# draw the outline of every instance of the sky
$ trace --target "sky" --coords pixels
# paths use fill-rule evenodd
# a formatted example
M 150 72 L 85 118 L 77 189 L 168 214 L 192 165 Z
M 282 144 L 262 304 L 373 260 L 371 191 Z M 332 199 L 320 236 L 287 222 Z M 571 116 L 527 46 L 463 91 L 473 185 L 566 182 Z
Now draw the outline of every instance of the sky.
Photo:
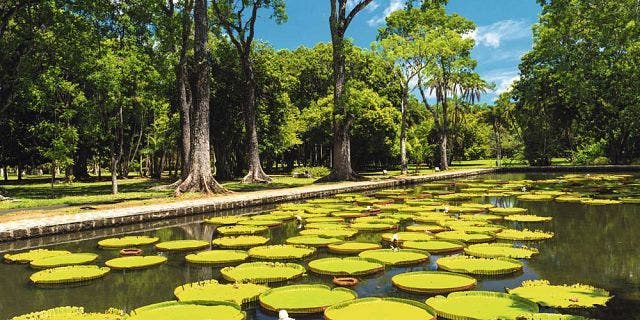
M 457 13 L 474 22 L 478 26 L 473 36 L 477 43 L 471 55 L 478 61 L 477 71 L 484 79 L 496 85 L 496 90 L 483 96 L 482 102 L 491 103 L 498 94 L 508 89 L 511 83 L 518 78 L 518 66 L 521 56 L 532 48 L 532 25 L 537 22 L 541 9 L 535 0 L 450 0 L 446 10 L 450 13 Z M 269 19 L 270 12 L 263 10 L 256 26 L 256 37 L 270 43 L 275 49 L 294 49 L 300 46 L 312 47 L 319 42 L 330 42 L 330 37 L 328 21 L 330 13 L 329 0 L 287 0 L 288 22 L 279 25 Z M 369 49 L 377 34 L 377 29 L 385 24 L 385 19 L 390 13 L 403 7 L 404 0 L 375 0 L 353 20 L 346 34 L 355 44 Z

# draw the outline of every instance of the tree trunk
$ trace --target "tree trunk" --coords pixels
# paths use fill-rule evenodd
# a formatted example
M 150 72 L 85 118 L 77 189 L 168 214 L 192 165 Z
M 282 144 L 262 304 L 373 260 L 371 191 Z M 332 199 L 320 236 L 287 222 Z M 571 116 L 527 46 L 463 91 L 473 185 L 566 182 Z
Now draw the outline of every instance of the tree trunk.
M 111 173 L 112 193 L 114 195 L 118 194 L 118 182 L 117 178 L 118 161 L 119 163 L 118 158 L 119 158 L 116 153 L 112 153 L 111 158 Z
M 440 141 L 440 165 L 441 165 L 440 169 L 443 170 L 448 170 L 448 161 L 447 152 L 448 154 L 447 147 L 447 136 L 446 132 L 442 132 L 441 134 Z
M 8 181 L 8 168 L 10 167 L 6 166 L 5 165 L 3 174 L 4 176 L 4 180 L 7 181 Z
M 189 159 L 190 164 L 188 174 L 175 191 L 176 195 L 186 192 L 220 193 L 227 191 L 213 178 L 211 164 L 211 154 L 209 134 L 209 118 L 210 114 L 209 105 L 210 95 L 208 49 L 208 33 L 209 29 L 207 13 L 207 0 L 195 0 L 194 5 L 195 37 L 194 73 L 195 83 L 193 110 L 192 126 L 193 130 L 191 137 Z
M 54 196 L 54 187 L 56 175 L 56 170 L 53 170 L 54 166 L 55 168 L 55 163 L 51 163 L 52 170 L 51 171 L 51 198 L 55 197 Z
M 20 182 L 22 181 L 23 175 L 23 166 L 19 164 L 17 167 L 18 168 L 17 177 L 17 181 Z
M 193 6 L 193 0 L 186 0 L 183 16 L 182 39 L 179 63 L 176 69 L 177 89 L 179 98 L 178 102 L 179 106 L 181 126 L 181 179 L 184 180 L 187 176 L 189 172 L 190 162 L 190 144 L 191 138 L 190 111 L 192 103 L 191 97 L 188 90 L 187 67 L 187 55 L 189 39 L 191 32 L 191 18 L 190 14 Z
M 242 58 L 242 63 L 243 75 L 245 79 L 246 96 L 243 100 L 243 111 L 245 120 L 245 124 L 247 149 L 248 174 L 242 179 L 242 183 L 267 183 L 272 181 L 272 178 L 267 175 L 264 171 L 261 164 L 260 158 L 256 124 L 256 85 L 249 55 L 251 50 L 249 49 Z
M 404 92 L 401 101 L 401 124 L 400 141 L 401 163 L 401 174 L 408 174 L 408 166 L 406 144 L 406 129 L 407 125 L 406 120 L 406 112 L 408 101 L 406 92 Z
M 83 146 L 81 144 L 78 148 L 77 155 L 73 165 L 73 174 L 76 180 L 80 180 L 81 181 L 90 179 L 90 176 L 88 170 L 88 156 L 89 158 L 88 150 Z

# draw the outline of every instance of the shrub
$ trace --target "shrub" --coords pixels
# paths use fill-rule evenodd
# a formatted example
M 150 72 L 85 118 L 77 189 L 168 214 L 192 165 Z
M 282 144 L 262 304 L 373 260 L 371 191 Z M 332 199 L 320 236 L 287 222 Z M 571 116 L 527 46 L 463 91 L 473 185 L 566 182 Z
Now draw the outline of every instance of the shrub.
M 311 176 L 316 178 L 323 177 L 330 174 L 330 169 L 326 167 L 318 166 L 320 167 L 300 167 L 293 170 L 292 174 L 295 175 L 299 175 L 305 173 L 305 171 L 309 173 Z

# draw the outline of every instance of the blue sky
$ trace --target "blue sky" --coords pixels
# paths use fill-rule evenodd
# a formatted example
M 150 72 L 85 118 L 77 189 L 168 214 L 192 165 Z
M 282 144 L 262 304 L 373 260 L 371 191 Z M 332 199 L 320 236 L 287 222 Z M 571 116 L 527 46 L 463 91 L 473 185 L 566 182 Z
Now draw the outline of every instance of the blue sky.
M 496 94 L 506 89 L 518 75 L 518 66 L 521 55 L 530 50 L 532 46 L 531 26 L 537 21 L 541 8 L 534 0 L 450 0 L 447 10 L 451 13 L 457 13 L 475 22 L 478 27 L 474 35 L 477 44 L 472 54 L 478 62 L 477 70 L 485 80 L 496 83 L 496 92 L 488 93 L 482 100 L 488 102 L 493 101 Z M 329 13 L 329 0 L 287 0 L 288 22 L 278 25 L 268 19 L 271 13 L 264 11 L 256 27 L 257 38 L 267 41 L 277 49 L 291 49 L 301 46 L 311 47 L 317 43 L 330 41 L 328 21 Z M 391 12 L 402 7 L 405 0 L 374 0 L 374 2 L 353 21 L 347 34 L 359 46 L 368 48 L 375 39 L 378 27 L 384 25 L 384 18 Z

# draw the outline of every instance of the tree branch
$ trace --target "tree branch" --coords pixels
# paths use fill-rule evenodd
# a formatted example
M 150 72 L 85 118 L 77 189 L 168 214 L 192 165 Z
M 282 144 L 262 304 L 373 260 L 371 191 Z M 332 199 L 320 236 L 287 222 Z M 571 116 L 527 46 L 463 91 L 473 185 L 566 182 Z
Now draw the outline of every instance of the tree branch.
M 366 6 L 370 4 L 373 0 L 361 0 L 349 13 L 344 21 L 343 27 L 342 25 L 343 30 L 346 30 L 354 17 L 358 13 L 363 10 Z

